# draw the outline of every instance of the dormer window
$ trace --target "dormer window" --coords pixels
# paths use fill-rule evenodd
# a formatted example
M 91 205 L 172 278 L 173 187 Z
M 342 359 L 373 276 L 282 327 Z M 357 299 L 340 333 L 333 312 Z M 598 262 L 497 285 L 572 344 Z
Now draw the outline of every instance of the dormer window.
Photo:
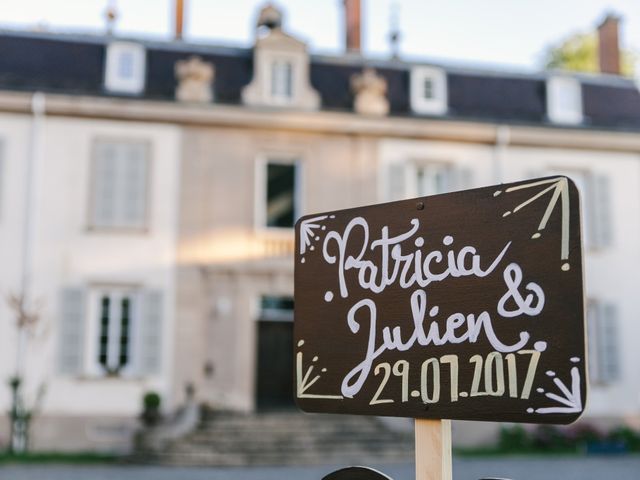
M 113 93 L 134 94 L 139 94 L 143 92 L 145 85 L 146 61 L 146 53 L 143 46 L 135 43 L 127 42 L 113 42 L 107 46 L 104 83 L 106 90 Z
M 583 119 L 582 98 L 581 87 L 580 83 L 577 79 L 565 76 L 550 77 L 547 81 L 547 115 L 552 122 L 564 124 L 577 124 L 581 123 Z
M 411 72 L 411 107 L 414 112 L 419 114 L 438 115 L 446 113 L 447 109 L 447 81 L 446 74 L 442 69 L 434 67 L 414 67 Z
M 282 13 L 270 3 L 261 10 L 257 25 L 257 32 L 253 55 L 253 77 L 251 81 L 242 91 L 242 100 L 245 105 L 260 107 L 280 107 L 304 110 L 316 110 L 320 105 L 320 95 L 311 87 L 309 68 L 309 57 L 306 44 L 283 31 L 282 24 Z
M 276 101 L 290 102 L 293 97 L 293 65 L 291 61 L 283 60 L 274 60 L 271 64 L 271 97 Z

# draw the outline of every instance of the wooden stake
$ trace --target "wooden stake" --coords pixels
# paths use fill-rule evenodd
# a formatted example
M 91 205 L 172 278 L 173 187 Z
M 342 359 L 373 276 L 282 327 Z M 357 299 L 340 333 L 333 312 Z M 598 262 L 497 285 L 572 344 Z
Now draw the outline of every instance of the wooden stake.
M 415 452 L 416 480 L 452 480 L 452 475 L 451 430 L 451 424 L 450 420 L 441 420 L 415 419 Z

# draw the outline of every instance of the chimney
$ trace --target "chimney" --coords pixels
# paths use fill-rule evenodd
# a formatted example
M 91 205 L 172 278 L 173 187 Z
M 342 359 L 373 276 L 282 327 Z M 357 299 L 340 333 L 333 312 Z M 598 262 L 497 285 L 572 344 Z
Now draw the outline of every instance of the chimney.
M 615 75 L 621 75 L 620 49 L 619 44 L 619 30 L 620 16 L 609 13 L 598 27 L 598 34 L 599 46 L 598 51 L 600 72 Z
M 346 49 L 348 53 L 360 53 L 361 49 L 361 5 L 360 0 L 344 0 L 345 14 Z
M 183 35 L 184 19 L 184 0 L 175 0 L 175 7 L 174 18 L 175 22 L 174 33 L 174 38 L 177 40 L 182 40 Z

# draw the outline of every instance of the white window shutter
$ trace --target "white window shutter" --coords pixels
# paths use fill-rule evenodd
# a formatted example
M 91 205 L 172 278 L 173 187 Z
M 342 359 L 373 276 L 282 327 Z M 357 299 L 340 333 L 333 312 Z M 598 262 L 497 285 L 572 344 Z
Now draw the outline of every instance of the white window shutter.
M 594 239 L 593 246 L 599 248 L 605 248 L 611 246 L 613 242 L 613 226 L 611 218 L 612 214 L 610 180 L 608 176 L 604 175 L 594 175 L 592 183 L 592 203 L 591 208 L 592 212 Z
M 586 329 L 587 328 L 588 356 L 588 370 L 591 383 L 599 383 L 602 381 L 600 367 L 599 346 L 599 340 L 600 336 L 599 329 L 599 314 L 600 307 L 597 301 L 590 300 L 587 303 L 586 313 L 587 321 Z
M 156 374 L 160 372 L 162 360 L 162 342 L 163 320 L 163 293 L 159 290 L 146 290 L 141 295 L 141 310 L 139 336 L 139 342 L 140 352 L 138 365 L 141 374 L 146 375 Z
M 100 227 L 128 227 L 139 228 L 145 226 L 147 213 L 148 154 L 149 149 L 147 144 L 143 142 L 124 142 L 98 141 L 95 146 L 92 218 L 92 225 Z
M 602 303 L 600 307 L 600 317 L 599 319 L 600 327 L 598 332 L 600 337 L 598 354 L 603 381 L 607 383 L 618 380 L 620 376 L 619 348 L 618 315 L 618 310 L 616 305 L 612 303 Z
M 408 175 L 407 170 L 407 165 L 402 162 L 395 162 L 388 165 L 387 174 L 387 200 L 392 201 L 401 200 L 407 198 L 407 179 Z
M 84 356 L 86 301 L 85 291 L 80 288 L 66 288 L 61 292 L 60 305 L 60 315 L 58 327 L 59 335 L 59 369 L 60 373 L 70 375 L 77 375 L 83 373 Z
M 96 226 L 112 226 L 115 222 L 117 213 L 115 206 L 117 178 L 118 176 L 117 165 L 114 160 L 117 155 L 117 146 L 109 143 L 98 142 L 95 147 L 94 169 L 93 176 L 93 201 L 92 224 Z
M 138 227 L 145 225 L 146 209 L 147 185 L 147 166 L 148 158 L 146 145 L 142 143 L 132 144 L 123 145 L 122 154 L 120 158 L 120 194 L 121 221 L 124 226 Z

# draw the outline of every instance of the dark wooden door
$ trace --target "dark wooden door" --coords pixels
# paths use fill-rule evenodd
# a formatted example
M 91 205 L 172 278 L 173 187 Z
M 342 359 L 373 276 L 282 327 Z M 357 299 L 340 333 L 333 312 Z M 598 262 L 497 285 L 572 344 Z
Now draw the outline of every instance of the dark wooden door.
M 260 409 L 285 408 L 294 407 L 293 395 L 293 323 L 289 321 L 276 321 L 262 320 L 258 322 L 257 386 L 257 404 Z

